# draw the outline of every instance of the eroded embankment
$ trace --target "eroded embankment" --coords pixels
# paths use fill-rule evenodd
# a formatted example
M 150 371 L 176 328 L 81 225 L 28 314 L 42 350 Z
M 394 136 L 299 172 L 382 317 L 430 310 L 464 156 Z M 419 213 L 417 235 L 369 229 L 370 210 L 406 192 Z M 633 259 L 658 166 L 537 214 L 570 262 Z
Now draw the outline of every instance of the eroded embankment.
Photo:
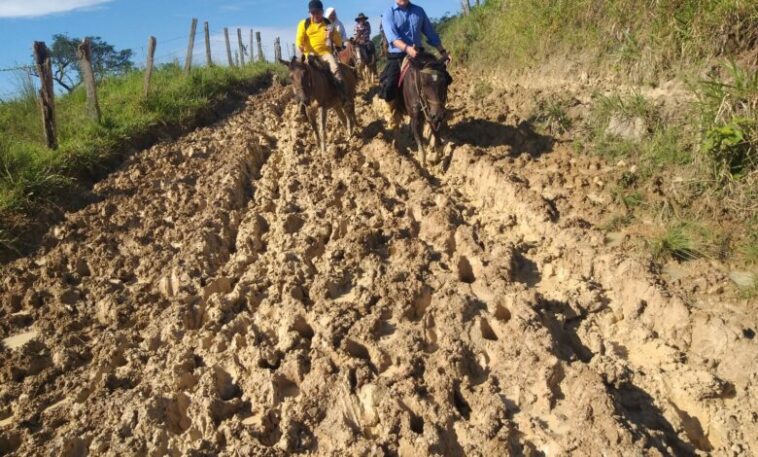
M 364 101 L 359 106 L 365 137 L 339 143 L 322 156 L 304 136 L 286 89 L 278 88 L 250 99 L 247 109 L 224 122 L 135 155 L 126 166 L 94 189 L 102 200 L 69 217 L 49 234 L 56 239 L 47 251 L 5 267 L 0 293 L 3 298 L 1 337 L 20 335 L 1 350 L 0 452 L 15 455 L 379 455 L 685 455 L 709 451 L 716 455 L 750 455 L 757 447 L 754 389 L 758 348 L 741 330 L 746 324 L 723 308 L 705 311 L 668 294 L 640 262 L 606 243 L 580 214 L 565 207 L 556 193 L 560 186 L 530 186 L 530 167 L 540 168 L 537 158 L 520 168 L 501 156 L 539 148 L 546 139 L 524 135 L 515 147 L 479 140 L 454 128 L 452 158 L 446 174 L 436 168 L 427 176 L 404 151 L 408 139 L 393 142 Z M 456 94 L 453 102 L 463 107 L 470 102 Z

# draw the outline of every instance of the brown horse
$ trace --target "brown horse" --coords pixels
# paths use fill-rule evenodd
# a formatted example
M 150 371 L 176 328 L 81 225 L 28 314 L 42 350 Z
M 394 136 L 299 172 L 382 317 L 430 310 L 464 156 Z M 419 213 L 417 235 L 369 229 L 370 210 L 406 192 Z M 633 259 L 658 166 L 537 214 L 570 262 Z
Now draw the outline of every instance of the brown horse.
M 355 68 L 359 76 L 366 81 L 372 83 L 378 79 L 377 60 L 376 53 L 368 51 L 369 45 L 357 43 L 354 39 L 350 39 L 347 43 L 345 49 L 340 54 L 340 58 L 341 62 Z
M 354 68 L 356 67 L 355 52 L 355 48 L 354 41 L 355 40 L 351 39 L 346 42 L 345 48 L 338 52 L 338 57 L 339 61 L 344 65 Z
M 396 112 L 400 114 L 405 113 L 411 118 L 411 129 L 424 165 L 427 166 L 426 149 L 423 136 L 425 123 L 431 128 L 431 145 L 435 146 L 440 143 L 440 133 L 446 123 L 447 113 L 446 106 L 450 79 L 446 68 L 447 62 L 446 55 L 439 59 L 428 53 L 420 52 L 416 58 L 407 60 L 408 67 L 402 82 L 402 97 L 396 101 Z
M 357 82 L 355 73 L 347 66 L 341 64 L 341 70 L 347 95 L 347 102 L 343 103 L 332 74 L 326 65 L 320 63 L 315 59 L 310 59 L 307 63 L 294 58 L 290 61 L 279 60 L 288 67 L 295 94 L 298 100 L 305 109 L 306 115 L 315 135 L 317 144 L 322 151 L 326 152 L 327 134 L 327 113 L 328 109 L 334 109 L 347 132 L 347 138 L 351 137 L 357 124 L 354 102 Z M 318 109 L 318 122 L 314 114 L 315 109 Z

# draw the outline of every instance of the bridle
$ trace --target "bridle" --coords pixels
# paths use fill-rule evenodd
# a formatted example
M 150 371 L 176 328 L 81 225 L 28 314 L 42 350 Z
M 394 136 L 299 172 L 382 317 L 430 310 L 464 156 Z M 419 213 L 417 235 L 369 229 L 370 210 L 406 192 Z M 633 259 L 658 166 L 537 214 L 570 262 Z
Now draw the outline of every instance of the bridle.
M 425 74 L 444 78 L 445 76 L 442 71 L 432 68 L 426 67 L 415 71 L 415 82 L 420 108 L 427 122 L 432 124 L 431 113 L 431 107 L 438 108 L 441 106 L 444 108 L 445 103 L 443 102 L 428 100 L 422 91 L 421 78 L 422 73 Z

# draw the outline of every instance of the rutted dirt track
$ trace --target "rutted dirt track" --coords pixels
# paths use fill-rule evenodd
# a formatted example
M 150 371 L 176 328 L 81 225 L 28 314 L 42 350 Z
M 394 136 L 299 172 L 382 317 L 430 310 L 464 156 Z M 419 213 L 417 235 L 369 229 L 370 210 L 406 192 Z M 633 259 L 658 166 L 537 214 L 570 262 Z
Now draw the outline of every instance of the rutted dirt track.
M 288 88 L 277 87 L 250 99 L 245 110 L 216 125 L 138 154 L 94 190 L 102 200 L 73 215 L 50 232 L 45 249 L 2 269 L 1 319 L 0 455 L 124 456 L 287 455 L 443 456 L 562 455 L 758 455 L 758 346 L 754 338 L 755 317 L 728 303 L 710 308 L 687 303 L 670 292 L 635 258 L 607 243 L 561 193 L 572 171 L 550 170 L 550 142 L 522 129 L 464 117 L 477 109 L 458 93 L 452 103 L 461 111 L 452 122 L 455 145 L 447 172 L 435 167 L 428 176 L 405 151 L 410 140 L 385 134 L 371 105 L 361 100 L 358 109 L 364 135 L 338 144 L 323 156 L 296 122 Z

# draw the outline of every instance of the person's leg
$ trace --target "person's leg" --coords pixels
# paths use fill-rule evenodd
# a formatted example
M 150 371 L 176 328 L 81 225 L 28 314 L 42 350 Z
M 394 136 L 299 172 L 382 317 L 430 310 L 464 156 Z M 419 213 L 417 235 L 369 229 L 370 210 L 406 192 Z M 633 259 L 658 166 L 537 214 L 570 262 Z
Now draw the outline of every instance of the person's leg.
M 334 77 L 336 85 L 337 90 L 339 94 L 343 104 L 348 102 L 348 98 L 347 91 L 344 82 L 342 73 L 336 57 L 330 53 L 319 57 L 328 64 L 330 70 Z
M 320 57 L 323 61 L 327 63 L 331 72 L 334 76 L 337 81 L 342 83 L 343 78 L 336 58 L 333 54 L 329 53 L 321 56 Z
M 400 58 L 390 57 L 380 77 L 381 85 L 381 90 L 380 97 L 389 102 L 395 99 L 398 93 L 398 84 L 400 79 L 402 59 Z

